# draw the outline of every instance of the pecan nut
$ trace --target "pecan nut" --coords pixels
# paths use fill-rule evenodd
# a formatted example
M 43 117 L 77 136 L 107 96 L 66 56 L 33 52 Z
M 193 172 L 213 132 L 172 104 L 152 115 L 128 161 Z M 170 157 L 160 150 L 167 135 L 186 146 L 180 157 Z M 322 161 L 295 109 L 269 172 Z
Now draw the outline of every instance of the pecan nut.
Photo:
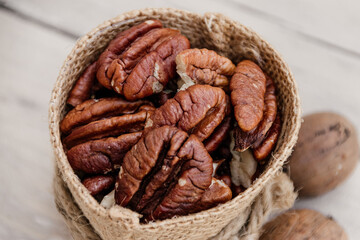
M 234 114 L 239 126 L 243 132 L 247 132 L 253 129 L 258 125 L 261 120 L 263 116 L 264 106 L 264 97 L 266 89 L 266 78 L 260 67 L 253 62 L 248 60 L 244 60 L 237 65 L 235 72 L 230 82 L 231 98 L 232 105 L 234 106 Z
M 183 51 L 176 56 L 176 65 L 177 71 L 181 78 L 181 81 L 186 84 L 192 83 L 197 84 L 205 84 L 218 87 L 225 87 L 229 85 L 229 79 L 233 74 L 235 70 L 235 65 L 227 58 L 219 55 L 214 51 L 206 49 L 188 49 Z
M 211 185 L 206 189 L 201 198 L 195 206 L 190 212 L 196 212 L 208 209 L 216 206 L 219 204 L 224 203 L 232 199 L 232 192 L 230 188 L 226 183 L 219 179 L 213 177 L 212 180 Z
M 212 171 L 212 160 L 203 145 L 196 136 L 192 135 L 189 138 L 188 134 L 175 127 L 167 126 L 162 127 L 153 129 L 145 134 L 133 148 L 126 154 L 116 184 L 115 191 L 115 198 L 117 203 L 123 206 L 127 206 L 142 213 L 147 220 L 162 219 L 178 215 L 185 215 L 201 197 L 204 191 L 210 186 Z M 187 194 L 192 194 L 193 198 L 189 199 Z
M 93 86 L 96 80 L 96 74 L 97 66 L 96 62 L 94 62 L 86 68 L 82 75 L 80 77 L 76 82 L 71 91 L 67 100 L 68 104 L 74 107 L 89 99 L 90 99 L 92 91 Z
M 134 100 L 142 98 L 161 92 L 168 82 L 170 78 L 174 77 L 175 73 L 175 57 L 181 51 L 190 47 L 189 40 L 177 30 L 165 28 L 160 28 L 156 20 L 151 20 L 150 24 L 146 22 L 134 27 L 135 30 L 128 29 L 128 33 L 119 35 L 109 46 L 99 59 L 99 77 L 106 77 L 106 87 L 110 81 L 111 87 L 118 93 L 125 96 L 127 100 Z M 130 38 L 131 34 L 138 28 L 145 29 L 135 38 Z M 114 47 L 116 51 L 109 54 Z M 128 40 L 125 45 L 123 38 Z M 122 46 L 116 46 L 117 43 Z M 145 25 L 142 27 L 139 25 Z
M 68 113 L 60 124 L 60 128 L 65 137 L 63 138 L 63 142 L 66 146 L 69 149 L 76 145 L 92 140 L 108 137 L 114 137 L 122 134 L 142 131 L 147 118 L 154 110 L 150 102 L 146 101 L 129 102 L 121 99 L 111 98 L 112 99 L 89 100 L 79 105 Z
M 261 161 L 265 159 L 271 152 L 275 146 L 277 142 L 277 140 L 281 131 L 282 126 L 281 125 L 281 121 L 280 114 L 277 114 L 277 116 L 266 136 L 261 143 L 254 145 L 253 149 L 253 153 L 256 160 Z
M 157 20 L 149 20 L 142 23 L 124 31 L 119 33 L 109 44 L 108 46 L 100 56 L 98 60 L 98 65 L 97 78 L 100 83 L 105 87 L 112 90 L 111 83 L 112 79 L 110 74 L 110 77 L 107 72 L 109 67 L 113 61 L 117 59 L 126 48 L 133 42 L 148 32 L 153 29 L 160 28 L 162 27 L 162 23 Z
M 83 185 L 87 188 L 92 196 L 94 196 L 96 195 L 112 188 L 115 182 L 115 180 L 113 176 L 109 176 L 99 175 L 101 176 L 96 176 L 87 178 L 82 181 Z
M 235 149 L 238 151 L 244 151 L 253 145 L 259 145 L 262 141 L 266 135 L 273 123 L 276 117 L 277 113 L 277 105 L 275 89 L 275 85 L 270 77 L 266 76 L 266 90 L 264 98 L 264 104 L 265 102 L 264 109 L 263 118 L 257 126 L 253 130 L 246 132 L 242 131 L 240 127 L 237 127 L 234 132 L 236 141 L 235 144 Z
M 225 138 L 229 136 L 229 134 L 231 127 L 231 117 L 226 117 L 223 121 L 214 131 L 209 138 L 204 141 L 204 145 L 208 152 L 210 153 L 216 150 L 224 140 Z
M 225 116 L 228 107 L 229 107 L 226 99 L 227 97 L 224 91 L 219 88 L 206 85 L 194 85 L 183 91 L 178 92 L 173 99 L 169 99 L 166 103 L 156 110 L 149 120 L 146 125 L 150 127 L 159 127 L 164 125 L 175 126 L 182 130 L 195 135 L 202 141 L 209 137 L 216 127 L 221 123 Z
M 125 155 L 131 148 L 135 144 L 136 144 L 142 135 L 142 132 L 131 133 L 122 135 L 116 138 L 112 137 L 96 140 L 89 141 L 75 146 L 70 149 L 67 153 L 68 160 L 70 164 L 74 170 L 81 171 L 92 174 L 107 173 L 115 169 L 120 168 L 122 160 Z

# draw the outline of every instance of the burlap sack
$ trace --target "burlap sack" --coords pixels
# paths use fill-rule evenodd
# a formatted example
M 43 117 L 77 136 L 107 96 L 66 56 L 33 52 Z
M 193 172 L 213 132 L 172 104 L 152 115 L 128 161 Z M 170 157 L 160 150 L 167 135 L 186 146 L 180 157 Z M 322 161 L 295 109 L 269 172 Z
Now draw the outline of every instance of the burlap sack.
M 59 170 L 55 182 L 55 193 L 58 207 L 70 222 L 70 228 L 75 239 L 102 239 L 106 240 L 123 239 L 206 239 L 212 237 L 217 239 L 240 238 L 256 239 L 258 229 L 265 216 L 277 208 L 287 208 L 291 206 L 295 197 L 292 186 L 287 177 L 281 174 L 276 178 L 284 162 L 290 154 L 292 148 L 296 142 L 301 120 L 301 112 L 299 98 L 295 81 L 287 65 L 273 48 L 253 31 L 234 21 L 220 14 L 209 13 L 201 15 L 175 9 L 161 8 L 137 10 L 129 12 L 107 21 L 80 39 L 66 59 L 61 69 L 51 97 L 49 112 L 49 123 L 51 139 L 56 161 L 56 165 Z M 130 210 L 117 206 L 107 210 L 100 206 L 95 199 L 91 197 L 72 170 L 68 162 L 61 143 L 59 124 L 64 115 L 66 98 L 72 86 L 87 65 L 95 60 L 110 41 L 117 33 L 148 19 L 158 19 L 162 21 L 164 26 L 178 29 L 189 38 L 192 47 L 212 49 L 238 63 L 242 58 L 250 59 L 258 63 L 264 71 L 274 79 L 278 91 L 279 109 L 282 113 L 283 127 L 276 148 L 266 169 L 250 188 L 230 201 L 211 209 L 194 214 L 174 218 L 147 224 L 139 224 L 139 214 Z

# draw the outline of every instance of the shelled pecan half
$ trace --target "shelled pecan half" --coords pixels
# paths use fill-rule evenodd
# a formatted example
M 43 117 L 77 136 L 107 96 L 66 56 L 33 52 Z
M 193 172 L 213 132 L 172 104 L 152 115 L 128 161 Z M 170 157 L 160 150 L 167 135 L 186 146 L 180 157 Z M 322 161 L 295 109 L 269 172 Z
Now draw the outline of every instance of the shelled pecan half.
M 153 129 L 145 134 L 139 141 L 126 155 L 117 180 L 115 198 L 117 203 L 123 206 L 127 206 L 142 213 L 146 220 L 162 219 L 177 215 L 183 215 L 188 213 L 201 198 L 206 189 L 210 186 L 212 177 L 212 159 L 202 144 L 195 135 L 190 136 L 185 132 L 175 127 L 167 126 Z
M 83 185 L 87 188 L 92 196 L 94 196 L 100 193 L 110 189 L 114 186 L 115 180 L 116 179 L 112 176 L 99 175 L 99 176 L 88 177 L 82 181 Z
M 88 100 L 72 109 L 64 118 L 60 124 L 60 129 L 63 136 L 63 142 L 67 150 L 67 154 L 69 162 L 74 170 L 78 170 L 87 173 L 106 173 L 114 169 L 119 167 L 126 152 L 140 139 L 146 120 L 155 109 L 149 101 L 141 101 L 131 102 L 118 98 L 104 98 L 99 100 L 94 99 Z
M 87 67 L 80 77 L 76 82 L 69 94 L 67 101 L 68 104 L 74 107 L 91 98 L 92 89 L 94 85 L 96 80 L 96 76 L 97 64 L 98 63 L 94 62 Z
M 177 73 L 180 75 L 182 83 L 189 85 L 194 84 L 204 84 L 219 87 L 227 87 L 229 84 L 229 79 L 233 74 L 235 70 L 235 65 L 227 58 L 219 55 L 214 51 L 206 49 L 198 49 L 188 49 L 183 51 L 176 56 L 176 63 Z
M 253 145 L 259 145 L 260 142 L 262 142 L 273 123 L 276 117 L 277 113 L 277 105 L 275 89 L 275 85 L 270 77 L 266 76 L 266 90 L 264 98 L 264 108 L 263 117 L 259 124 L 252 130 L 245 132 L 239 127 L 235 127 L 235 149 L 238 151 L 244 151 Z
M 168 82 L 175 74 L 175 57 L 181 51 L 190 47 L 189 40 L 184 36 L 178 30 L 166 28 L 161 28 L 161 23 L 157 20 L 148 20 L 121 33 L 111 42 L 106 50 L 101 55 L 98 61 L 99 69 L 97 75 L 100 81 L 106 88 L 111 88 L 129 100 L 134 100 L 142 98 L 161 92 Z
M 278 114 L 275 120 L 264 139 L 259 143 L 254 144 L 253 149 L 253 153 L 255 158 L 260 162 L 266 158 L 267 157 L 268 157 L 271 152 L 276 145 L 279 136 L 281 131 L 282 126 L 281 125 L 281 121 L 280 114 Z
M 202 141 L 208 138 L 219 124 L 222 122 L 225 116 L 228 106 L 227 96 L 223 90 L 219 88 L 206 85 L 194 85 L 183 91 L 178 92 L 173 99 L 170 99 L 163 105 L 155 111 L 146 124 L 147 127 L 157 127 L 165 125 L 176 126 L 182 130 L 195 135 Z
M 252 130 L 258 125 L 261 120 L 263 116 L 264 106 L 264 97 L 266 89 L 266 78 L 260 67 L 253 62 L 248 60 L 244 60 L 239 63 L 236 68 L 235 73 L 231 79 L 230 83 L 231 97 L 231 101 L 234 108 L 234 114 L 239 126 L 243 132 L 247 132 Z

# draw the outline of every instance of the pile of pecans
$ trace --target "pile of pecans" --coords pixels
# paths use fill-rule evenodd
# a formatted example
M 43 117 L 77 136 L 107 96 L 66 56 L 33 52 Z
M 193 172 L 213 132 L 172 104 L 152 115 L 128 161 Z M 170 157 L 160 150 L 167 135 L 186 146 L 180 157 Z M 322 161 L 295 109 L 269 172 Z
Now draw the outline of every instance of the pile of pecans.
M 281 119 L 277 109 L 276 95 L 274 83 L 254 62 L 247 60 L 241 61 L 236 67 L 230 59 L 219 55 L 214 51 L 206 49 L 191 49 L 189 40 L 177 30 L 162 27 L 162 23 L 157 20 L 148 20 L 117 35 L 96 61 L 88 66 L 75 84 L 66 101 L 71 108 L 61 122 L 60 127 L 64 147 L 70 164 L 88 190 L 104 207 L 109 208 L 115 204 L 129 208 L 142 214 L 144 222 L 202 211 L 228 201 L 250 186 L 252 182 L 261 172 L 268 157 L 275 145 L 281 129 Z

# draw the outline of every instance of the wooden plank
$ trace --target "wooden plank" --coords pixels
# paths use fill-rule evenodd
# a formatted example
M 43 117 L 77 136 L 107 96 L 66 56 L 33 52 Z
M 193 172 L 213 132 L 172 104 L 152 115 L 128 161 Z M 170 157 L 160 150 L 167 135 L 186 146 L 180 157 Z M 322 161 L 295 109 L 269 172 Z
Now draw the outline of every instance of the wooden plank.
M 255 0 L 251 1 L 241 0 L 230 0 L 236 6 L 247 9 L 250 12 L 259 17 L 278 24 L 307 38 L 311 41 L 317 41 L 321 44 L 324 44 L 342 51 L 355 54 L 360 58 L 360 48 L 358 44 L 360 41 L 360 16 L 358 13 L 360 9 L 360 2 L 353 0 L 324 0 L 320 1 L 304 0 L 295 0 L 291 1 L 281 0 L 275 0 L 271 1 L 263 0 Z
M 220 2 L 215 0 L 181 1 L 175 1 L 157 0 L 149 2 L 147 1 L 122 1 L 112 0 L 108 1 L 80 0 L 75 1 L 67 0 L 60 1 L 55 4 L 51 1 L 39 0 L 18 0 L 5 2 L 7 5 L 24 13 L 51 24 L 74 33 L 83 34 L 107 19 L 117 15 L 123 12 L 146 7 L 173 7 L 191 10 L 197 12 L 212 11 L 223 12 L 227 13 L 229 9 L 237 11 L 236 15 L 249 14 L 255 17 L 281 26 L 310 41 L 336 48 L 341 51 L 354 54 L 360 58 L 360 50 L 358 43 L 360 40 L 360 31 L 359 27 L 360 19 L 358 12 L 360 8 L 360 2 L 353 0 L 346 0 L 342 1 L 334 0 L 323 0 L 319 1 L 303 0 L 288 1 L 284 0 L 276 0 L 272 1 L 262 0 L 247 1 L 245 0 L 225 0 Z
M 220 12 L 254 29 L 276 48 L 284 57 L 289 64 L 298 83 L 305 114 L 317 111 L 328 110 L 339 112 L 346 116 L 360 129 L 360 109 L 357 105 L 360 101 L 358 76 L 360 64 L 356 48 L 348 34 L 350 32 L 355 39 L 359 36 L 351 23 L 359 23 L 357 14 L 344 12 L 342 6 L 337 6 L 334 1 L 315 3 L 304 1 L 304 5 L 297 5 L 298 1 L 286 1 L 275 0 L 274 7 L 262 0 L 264 14 L 273 13 L 269 17 L 263 16 L 256 7 L 248 1 L 246 6 L 237 4 L 243 2 L 191 0 L 175 1 L 156 0 L 151 2 L 151 6 L 156 7 L 162 6 L 179 8 L 201 13 L 209 11 Z M 31 203 L 24 203 L 30 210 L 20 208 L 17 213 L 4 209 L 4 204 L 0 204 L 0 213 L 4 212 L 6 217 L 0 217 L 0 237 L 3 231 L 10 237 L 23 237 L 36 225 L 34 239 L 41 239 L 44 230 L 34 223 L 28 223 L 34 220 L 27 218 L 24 222 L 16 223 L 16 219 L 20 218 L 24 215 L 36 215 L 39 209 L 49 203 L 42 198 L 52 198 L 50 193 L 45 194 L 38 199 L 27 192 L 31 185 L 39 184 L 39 189 L 44 189 L 41 181 L 51 181 L 42 176 L 37 179 L 26 171 L 36 166 L 40 173 L 53 170 L 43 162 L 48 161 L 50 156 L 47 133 L 42 132 L 46 128 L 47 120 L 45 110 L 53 83 L 61 62 L 74 42 L 52 33 L 38 30 L 32 30 L 33 26 L 14 19 L 0 11 L 1 37 L 0 46 L 8 46 L 0 48 L 1 59 L 0 86 L 0 113 L 0 121 L 8 124 L 0 126 L 0 133 L 4 136 L 0 143 L 1 159 L 8 159 L 5 169 L 10 168 L 4 173 L 0 172 L 0 179 L 7 187 L 16 182 L 15 175 L 24 176 L 31 180 L 23 186 L 14 186 L 9 194 L 0 188 L 1 196 L 10 195 L 4 199 L 21 198 L 24 194 L 29 197 L 29 202 L 37 201 L 41 202 L 31 209 Z M 128 10 L 150 6 L 146 0 L 123 2 L 113 0 L 107 1 L 64 0 L 56 3 L 43 0 L 18 0 L 6 2 L 10 6 L 32 18 L 40 21 L 49 31 L 53 25 L 55 31 L 62 30 L 73 35 L 79 36 L 105 20 Z M 353 213 L 360 212 L 360 207 L 357 203 L 360 199 L 359 193 L 352 190 L 360 187 L 360 171 L 358 166 L 354 174 L 345 184 L 334 191 L 320 198 L 299 201 L 296 207 L 310 207 L 331 215 L 346 229 L 351 239 L 360 239 L 359 221 L 354 221 Z M 13 205 L 20 206 L 25 200 L 17 200 Z M 18 228 L 23 229 L 18 233 L 11 233 Z M 324 13 L 320 3 L 327 7 Z M 28 59 L 39 64 L 30 64 Z M 9 141 L 19 143 L 13 146 Z M 20 166 L 25 168 L 18 173 Z M 328 34 L 334 34 L 330 40 Z M 335 26 L 336 32 L 329 25 Z M 323 17 L 314 18 L 316 14 Z M 345 22 L 350 20 L 349 27 Z M 53 228 L 49 227 L 48 235 Z M 49 191 L 50 183 L 46 183 Z M 34 141 L 33 136 L 40 141 Z M 253 0 L 260 4 L 260 0 Z M 355 54 L 348 53 L 355 50 Z M 17 86 L 20 81 L 22 87 Z M 318 31 L 320 35 L 313 33 Z M 25 122 L 23 116 L 27 116 Z M 331 44 L 326 44 L 325 40 Z
M 349 239 L 360 239 L 360 235 L 359 231 L 360 227 L 360 221 L 358 220 L 359 208 L 360 192 L 358 191 L 360 179 L 360 168 L 359 164 L 358 164 L 351 176 L 341 185 L 332 191 L 321 196 L 315 198 L 303 199 L 299 201 L 295 204 L 295 208 L 299 209 L 304 208 L 314 209 L 321 212 L 325 215 L 333 217 L 335 221 L 339 223 L 349 235 Z
M 327 45 L 320 45 L 316 42 L 312 42 L 276 22 L 260 17 L 247 9 L 227 2 L 211 1 L 202 0 L 198 1 L 184 0 L 180 2 L 159 0 L 152 2 L 152 6 L 156 7 L 160 6 L 181 8 L 187 10 L 203 13 L 209 11 L 220 12 L 254 29 L 275 47 L 285 58 L 293 71 L 299 87 L 305 113 L 323 110 L 330 110 L 342 113 L 349 117 L 355 123 L 360 123 L 360 110 L 357 106 L 359 99 L 357 92 L 360 86 L 357 75 L 360 64 L 360 59 L 355 56 L 347 54 L 341 51 L 337 51 Z M 129 10 L 149 6 L 146 1 L 131 1 L 126 3 L 113 0 L 104 2 L 79 0 L 75 1 L 69 0 L 62 1 L 55 5 L 49 1 L 39 0 L 19 0 L 6 3 L 31 15 L 39 18 L 57 26 L 68 30 L 76 35 L 83 34 L 106 19 Z M 292 3 L 281 2 L 283 7 Z M 341 34 L 342 29 L 340 27 L 337 34 Z M 297 11 L 293 9 L 294 15 Z M 341 98 L 336 96 L 345 96 Z
M 56 212 L 52 188 L 53 168 L 52 151 L 50 147 L 48 129 L 47 112 L 50 93 L 62 63 L 73 44 L 74 40 L 52 33 L 0 10 L 0 47 L 0 105 L 0 157 L 1 161 L 0 176 L 0 239 L 65 239 L 71 239 L 60 213 Z

